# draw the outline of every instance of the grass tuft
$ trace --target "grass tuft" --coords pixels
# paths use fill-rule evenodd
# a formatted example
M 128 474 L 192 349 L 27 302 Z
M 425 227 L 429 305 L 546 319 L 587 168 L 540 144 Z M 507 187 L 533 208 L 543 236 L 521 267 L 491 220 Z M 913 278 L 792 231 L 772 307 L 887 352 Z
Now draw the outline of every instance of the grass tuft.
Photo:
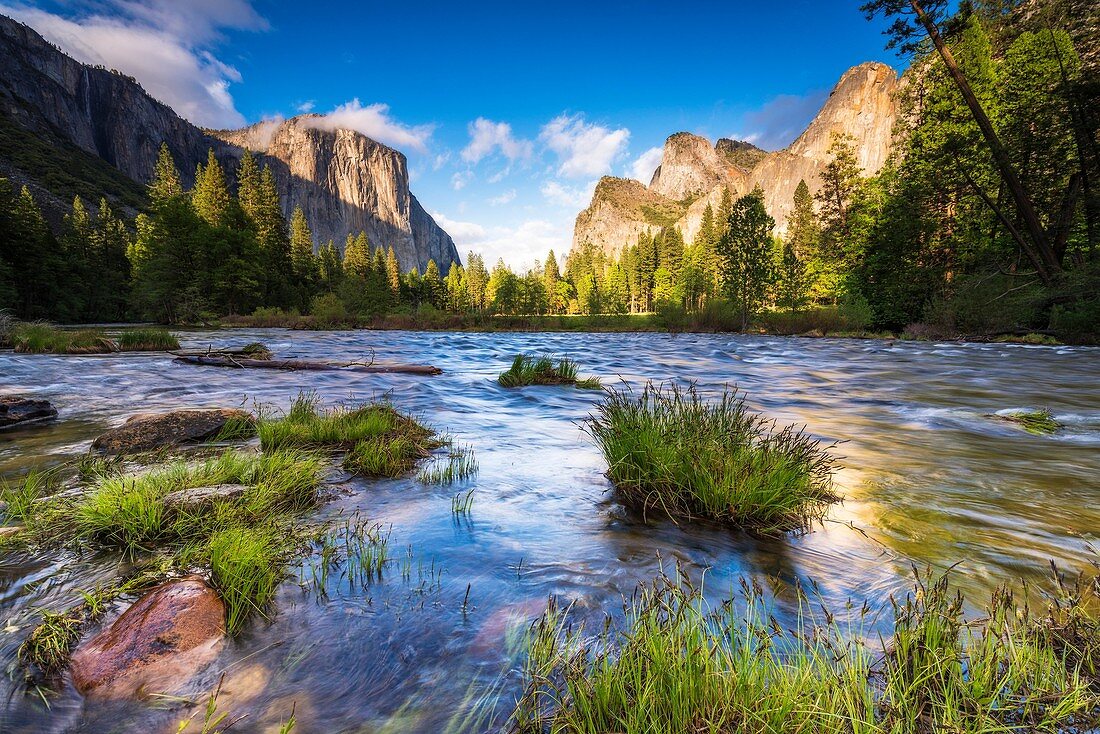
M 1037 435 L 1050 435 L 1061 429 L 1062 425 L 1056 420 L 1048 409 L 1033 411 L 1019 411 L 996 416 L 1001 419 L 1018 425 L 1028 432 Z
M 424 467 L 418 474 L 418 480 L 426 484 L 446 486 L 469 479 L 477 474 L 479 467 L 472 449 L 465 446 L 452 446 L 445 456 Z
M 283 419 L 261 420 L 259 426 L 260 445 L 265 451 L 291 447 L 346 452 L 343 464 L 347 469 L 368 477 L 398 477 L 412 471 L 418 462 L 430 456 L 431 451 L 445 444 L 432 430 L 381 402 L 353 409 L 335 408 L 327 410 L 320 408 L 318 398 L 312 394 L 301 394 Z
M 226 630 L 231 635 L 238 634 L 253 614 L 263 615 L 282 578 L 286 552 L 285 545 L 280 542 L 271 528 L 230 527 L 213 533 L 209 541 L 209 554 L 212 583 L 226 605 Z
M 18 324 L 11 332 L 9 338 L 15 351 L 21 353 L 44 354 L 95 354 L 118 352 L 118 346 L 101 331 L 93 329 L 63 330 L 44 322 Z
M 119 349 L 123 351 L 167 351 L 179 349 L 180 345 L 178 339 L 167 330 L 156 328 L 140 328 L 121 331 L 116 340 Z
M 498 376 L 498 383 L 503 387 L 510 388 L 534 385 L 573 385 L 579 388 L 591 389 L 600 387 L 599 378 L 589 378 L 578 380 L 578 367 L 575 362 L 567 358 L 558 359 L 556 363 L 551 356 L 533 356 L 520 354 L 515 357 L 510 368 Z
M 794 627 L 786 630 L 769 614 L 761 587 L 742 582 L 742 596 L 710 611 L 697 588 L 662 577 L 633 596 L 622 628 L 609 623 L 594 638 L 571 626 L 568 612 L 553 605 L 528 634 L 525 693 L 513 712 L 514 730 L 522 733 L 565 732 L 576 734 L 615 732 L 679 733 L 684 732 L 813 732 L 823 734 L 909 734 L 1092 730 L 1100 721 L 1100 691 L 1095 677 L 1053 637 L 1063 629 L 1049 617 L 1036 617 L 1005 588 L 994 595 L 983 620 L 972 623 L 963 619 L 961 599 L 944 577 L 919 579 L 913 593 L 893 604 L 894 630 L 884 652 L 872 647 L 865 627 L 873 613 L 866 609 L 842 624 L 826 610 L 815 616 L 820 600 L 800 596 L 800 613 Z M 1095 598 L 1068 601 L 1077 617 L 1089 620 L 1087 644 L 1095 651 L 1099 642 Z
M 764 532 L 805 529 L 837 499 L 832 487 L 833 460 L 815 439 L 790 426 L 777 430 L 774 423 L 748 410 L 742 397 L 728 389 L 718 402 L 706 403 L 693 388 L 647 385 L 639 396 L 628 390 L 610 392 L 584 426 L 600 446 L 609 465 L 608 475 L 625 503 L 644 510 L 659 509 L 671 517 L 702 518 Z

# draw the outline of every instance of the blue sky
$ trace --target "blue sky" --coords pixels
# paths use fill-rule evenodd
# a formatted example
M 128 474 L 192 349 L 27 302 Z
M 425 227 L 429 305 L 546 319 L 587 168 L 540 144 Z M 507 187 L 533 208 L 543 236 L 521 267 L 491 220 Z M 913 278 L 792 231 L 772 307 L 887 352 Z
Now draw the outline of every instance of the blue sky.
M 759 2 L 612 2 L 503 3 L 216 0 L 0 0 L 0 11 L 30 24 L 81 61 L 104 64 L 137 77 L 150 92 L 199 125 L 230 127 L 307 111 L 330 115 L 334 125 L 355 128 L 408 154 L 414 194 L 455 238 L 463 255 L 470 248 L 522 268 L 553 247 L 560 255 L 569 248 L 573 220 L 601 175 L 635 176 L 648 182 L 664 139 L 675 131 L 749 139 L 767 149 L 783 148 L 801 131 L 845 69 L 871 59 L 900 67 L 899 59 L 883 49 L 882 24 L 867 22 L 858 11 L 859 0 Z

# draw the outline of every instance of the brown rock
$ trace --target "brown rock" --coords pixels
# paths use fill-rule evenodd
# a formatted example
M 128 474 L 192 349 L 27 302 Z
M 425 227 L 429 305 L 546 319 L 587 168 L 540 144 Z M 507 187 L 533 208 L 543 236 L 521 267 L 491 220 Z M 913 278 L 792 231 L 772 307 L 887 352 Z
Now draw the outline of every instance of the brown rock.
M 243 411 L 232 409 L 213 409 L 209 410 L 183 410 L 160 414 L 140 414 L 130 417 L 122 426 L 108 431 L 97 438 L 92 445 L 93 450 L 109 454 L 131 453 L 151 450 L 166 446 L 175 446 L 207 440 L 216 436 L 230 419 L 246 419 L 250 416 Z
M 80 646 L 72 656 L 71 671 L 74 685 L 82 695 L 104 698 L 128 698 L 145 691 L 174 690 L 215 659 L 224 640 L 224 605 L 215 592 L 200 577 L 190 577 L 166 583 L 149 592 L 136 602 L 107 628 Z
M 17 536 L 25 530 L 24 526 L 17 525 L 15 526 L 0 526 L 0 539 L 5 539 Z
M 0 428 L 4 428 L 18 424 L 52 419 L 57 416 L 57 412 L 48 401 L 24 398 L 16 396 L 0 396 Z

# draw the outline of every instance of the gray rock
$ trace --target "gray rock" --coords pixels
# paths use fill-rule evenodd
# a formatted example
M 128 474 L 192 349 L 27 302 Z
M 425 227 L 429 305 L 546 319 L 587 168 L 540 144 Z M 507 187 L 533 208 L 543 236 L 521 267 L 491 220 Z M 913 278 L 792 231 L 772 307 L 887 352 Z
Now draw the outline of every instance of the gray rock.
M 0 396 L 0 429 L 24 423 L 47 420 L 57 417 L 57 412 L 49 402 L 45 400 L 31 399 L 14 396 Z
M 179 511 L 194 511 L 208 507 L 218 502 L 231 500 L 241 496 L 251 488 L 247 485 L 237 484 L 220 484 L 211 486 L 179 490 L 169 493 L 163 497 L 163 503 L 167 508 Z

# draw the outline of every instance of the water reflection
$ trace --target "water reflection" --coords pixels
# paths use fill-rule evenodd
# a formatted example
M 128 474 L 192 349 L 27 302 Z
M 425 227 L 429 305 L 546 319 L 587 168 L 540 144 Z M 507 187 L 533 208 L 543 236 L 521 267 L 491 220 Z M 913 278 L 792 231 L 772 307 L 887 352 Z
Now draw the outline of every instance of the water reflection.
M 178 365 L 163 357 L 59 357 L 0 354 L 0 390 L 49 398 L 62 412 L 57 423 L 0 435 L 0 473 L 64 460 L 84 450 L 97 433 L 139 411 L 186 407 L 268 404 L 284 408 L 300 389 L 316 390 L 326 401 L 362 401 L 386 393 L 401 408 L 418 414 L 473 447 L 480 465 L 471 517 L 456 523 L 449 508 L 454 489 L 428 488 L 411 481 L 355 482 L 321 513 L 332 520 L 361 513 L 391 529 L 391 546 L 411 558 L 409 578 L 396 571 L 364 588 L 332 576 L 323 596 L 310 589 L 309 559 L 279 592 L 276 617 L 235 640 L 188 691 L 200 698 L 226 673 L 222 705 L 245 719 L 233 730 L 267 731 L 296 711 L 300 731 L 439 731 L 465 704 L 470 683 L 492 683 L 509 660 L 504 645 L 510 625 L 539 614 L 549 594 L 562 596 L 593 617 L 617 609 L 638 583 L 678 563 L 719 600 L 747 574 L 778 590 L 814 578 L 826 599 L 840 607 L 848 598 L 879 604 L 907 585 L 911 565 L 962 563 L 965 581 L 977 596 L 1006 578 L 1041 575 L 1049 558 L 1070 569 L 1083 567 L 1100 521 L 1100 349 L 782 339 L 720 335 L 508 335 L 375 332 L 314 333 L 243 330 L 182 335 L 185 347 L 264 341 L 280 355 L 355 360 L 373 351 L 379 360 L 430 362 L 446 370 L 441 377 L 224 370 Z M 803 537 L 769 538 L 636 516 L 615 503 L 603 474 L 604 464 L 580 426 L 599 394 L 565 389 L 502 390 L 492 379 L 521 350 L 569 354 L 589 373 L 639 386 L 649 379 L 693 380 L 709 395 L 734 382 L 749 393 L 750 404 L 783 422 L 796 422 L 836 446 L 846 468 L 838 476 L 845 498 L 822 527 Z M 58 608 L 79 600 L 79 591 L 117 572 L 116 558 L 10 555 L 0 560 L 0 662 L 9 666 L 39 607 Z M 85 703 L 68 687 L 46 707 L 5 680 L 8 690 L 0 709 L 0 732 L 172 730 L 188 709 L 179 705 Z M 1048 406 L 1068 429 L 1054 437 L 1032 436 L 986 416 L 1001 409 Z

